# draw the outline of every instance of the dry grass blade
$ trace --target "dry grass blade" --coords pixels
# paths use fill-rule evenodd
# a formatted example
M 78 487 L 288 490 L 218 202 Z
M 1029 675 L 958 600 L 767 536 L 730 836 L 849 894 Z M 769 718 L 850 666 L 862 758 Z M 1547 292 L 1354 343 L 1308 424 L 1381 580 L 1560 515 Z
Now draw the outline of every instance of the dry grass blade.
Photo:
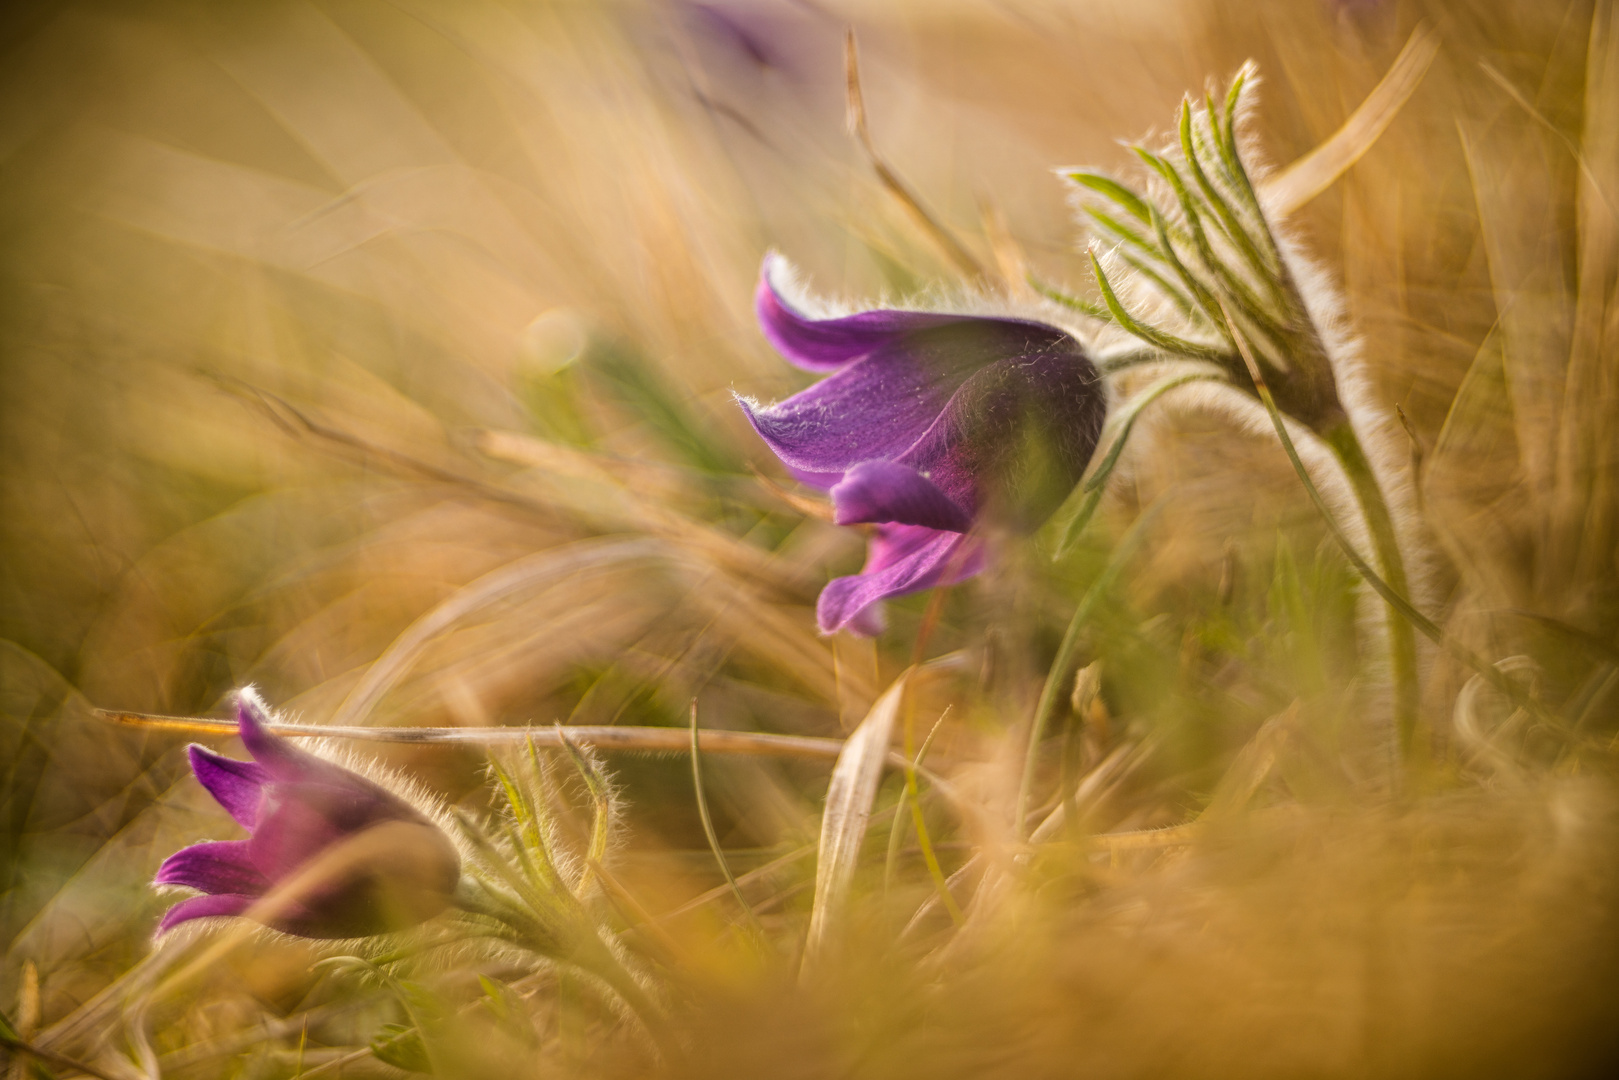
M 808 517 L 829 523 L 834 521 L 834 510 L 829 500 L 807 497 L 789 490 L 751 465 L 750 470 L 756 480 L 770 495 Z
M 888 165 L 878 152 L 869 130 L 860 78 L 857 46 L 854 32 L 850 28 L 845 37 L 845 59 L 847 82 L 848 121 L 851 132 L 856 136 L 883 185 L 909 213 L 924 232 L 962 273 L 973 278 L 984 278 L 986 273 L 982 265 L 954 235 L 931 214 L 900 176 Z
M 664 954 L 667 960 L 690 964 L 690 957 L 682 946 L 640 902 L 631 891 L 602 862 L 587 859 L 587 866 L 601 884 L 604 892 L 625 918 L 630 930 L 644 933 Z
M 625 564 L 652 561 L 668 554 L 666 549 L 650 539 L 592 539 L 530 555 L 474 581 L 413 622 L 368 670 L 332 716 L 332 725 L 340 727 L 362 723 L 385 693 L 408 669 L 412 662 L 432 640 L 473 612 L 511 596 L 547 583 Z
M 753 870 L 738 876 L 736 882 L 738 887 L 766 878 L 780 870 L 807 857 L 816 851 L 816 845 L 804 845 Z M 656 921 L 660 923 L 669 921 L 730 894 L 731 886 L 727 884 L 710 889 L 673 909 L 656 916 Z
M 1612 4 L 1603 4 L 1593 10 L 1587 58 L 1584 131 L 1579 159 L 1583 180 L 1575 194 L 1579 241 L 1578 288 L 1569 358 L 1564 377 L 1562 427 L 1558 434 L 1558 497 L 1554 505 L 1557 545 L 1552 554 L 1560 563 L 1575 565 L 1577 576 L 1588 581 L 1613 572 L 1614 537 L 1619 528 L 1619 462 L 1613 450 L 1615 420 L 1619 418 L 1619 391 L 1614 378 L 1615 281 L 1619 279 L 1619 219 L 1611 198 L 1619 184 L 1619 29 Z
M 1298 723 L 1299 702 L 1295 700 L 1286 710 L 1264 722 L 1256 733 L 1237 755 L 1232 764 L 1214 790 L 1207 805 L 1196 821 L 1200 825 L 1232 818 L 1246 806 L 1271 773 Z
M 1159 744 L 1156 739 L 1137 743 L 1127 742 L 1118 746 L 1081 779 L 1067 801 L 1062 802 L 1030 833 L 1029 840 L 1033 845 L 1056 839 L 1070 822 L 1081 823 L 1088 812 L 1144 764 L 1157 751 Z
M 1592 169 L 1587 155 L 1576 141 L 1549 119 L 1498 69 L 1487 61 L 1479 61 L 1479 69 L 1505 93 L 1534 121 L 1567 149 L 1591 187 L 1592 194 L 1601 200 L 1612 214 L 1612 209 L 1602 185 Z
M 563 749 L 568 741 L 597 750 L 660 753 L 686 753 L 691 741 L 686 729 L 598 725 L 574 726 L 455 728 L 376 728 L 289 724 L 269 724 L 267 729 L 278 735 L 296 738 L 330 738 L 389 743 L 487 746 L 530 743 L 540 748 Z M 837 759 L 846 745 L 839 739 L 706 729 L 699 734 L 703 753 L 827 760 Z M 216 737 L 235 736 L 238 727 L 234 721 L 169 716 L 97 709 L 95 714 L 109 721 L 160 730 Z M 894 754 L 890 763 L 903 769 L 904 759 Z
M 633 496 L 591 454 L 519 433 L 493 430 L 477 433 L 473 445 L 488 457 L 531 468 L 548 477 L 561 476 L 590 483 L 596 501 L 619 510 L 620 524 L 628 524 L 667 538 L 715 565 L 790 594 L 806 592 L 807 584 L 780 560 L 765 552 L 710 528 L 663 505 Z M 602 515 L 602 505 L 595 506 L 593 513 Z
M 295 439 L 311 438 L 366 463 L 379 465 L 401 476 L 462 488 L 483 498 L 531 511 L 537 508 L 532 500 L 469 476 L 444 468 L 334 426 L 323 423 L 274 393 L 240 380 L 214 376 L 214 381 L 227 391 L 241 397 L 256 408 L 287 435 Z
M 1504 782 L 1520 782 L 1522 768 L 1512 748 L 1512 736 L 1521 735 L 1520 726 L 1525 717 L 1523 710 L 1518 709 L 1505 719 L 1489 725 L 1481 714 L 1481 697 L 1486 685 L 1482 677 L 1477 674 L 1467 681 L 1453 703 L 1453 724 L 1458 741 L 1473 765 L 1484 767 Z M 1513 675 L 1532 679 L 1539 674 L 1537 666 L 1528 656 L 1511 656 L 1497 662 L 1496 667 Z
M 909 679 L 910 671 L 905 672 L 885 691 L 847 742 L 832 775 L 822 819 L 813 907 L 802 969 L 808 973 L 828 949 L 833 932 L 846 905 L 859 852 L 863 842 L 884 763 L 889 757 L 889 743 Z
M 1413 94 L 1437 54 L 1440 42 L 1438 32 L 1423 22 L 1414 31 L 1386 75 L 1338 131 L 1320 145 L 1262 183 L 1259 193 L 1269 211 L 1285 218 L 1326 190 L 1373 146 Z

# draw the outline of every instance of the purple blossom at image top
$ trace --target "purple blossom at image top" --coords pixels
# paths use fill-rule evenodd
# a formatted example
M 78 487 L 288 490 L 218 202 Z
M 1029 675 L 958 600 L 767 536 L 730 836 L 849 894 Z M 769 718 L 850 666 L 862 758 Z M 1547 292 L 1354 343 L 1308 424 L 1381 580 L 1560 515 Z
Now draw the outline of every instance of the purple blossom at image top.
M 347 938 L 367 936 L 417 924 L 447 908 L 460 877 L 460 857 L 454 845 L 431 820 L 399 796 L 355 772 L 299 748 L 269 732 L 266 712 L 250 690 L 238 694 L 239 734 L 253 760 L 235 760 L 194 744 L 187 750 L 196 779 L 250 835 L 245 841 L 206 841 L 181 849 L 162 863 L 154 884 L 194 888 L 202 893 L 173 905 L 161 920 L 159 934 L 192 919 L 242 915 L 281 885 L 291 894 L 266 905 L 260 921 L 277 930 L 309 938 Z
M 1043 522 L 1081 478 L 1095 449 L 1106 414 L 1106 397 L 1099 373 L 1073 335 L 1046 323 L 1014 318 L 880 309 L 841 317 L 813 318 L 794 308 L 774 280 L 787 268 L 777 256 L 764 260 L 755 306 L 764 334 L 781 355 L 799 368 L 828 376 L 799 394 L 767 406 L 739 396 L 738 401 L 757 432 L 797 480 L 830 493 L 836 523 L 875 525 L 863 571 L 828 583 L 818 600 L 817 617 L 822 632 L 879 633 L 883 627 L 881 600 L 938 586 L 958 583 L 983 569 L 986 547 L 975 526 L 989 519 L 1026 531 Z

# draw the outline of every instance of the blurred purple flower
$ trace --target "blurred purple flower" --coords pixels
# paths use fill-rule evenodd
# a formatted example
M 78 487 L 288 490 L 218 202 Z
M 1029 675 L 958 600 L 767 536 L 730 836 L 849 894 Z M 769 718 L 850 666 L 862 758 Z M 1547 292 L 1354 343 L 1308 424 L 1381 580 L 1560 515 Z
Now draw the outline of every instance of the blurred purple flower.
M 764 335 L 795 366 L 829 376 L 801 393 L 769 406 L 738 398 L 755 429 L 797 479 L 830 492 L 836 523 L 876 525 L 863 572 L 831 581 L 820 595 L 817 613 L 822 632 L 878 633 L 882 626 L 879 603 L 886 598 L 960 581 L 981 571 L 985 549 L 972 527 L 986 516 L 1027 530 L 1046 518 L 1080 479 L 1094 451 L 1107 407 L 1100 376 L 1076 339 L 1054 326 L 1020 319 L 878 309 L 840 318 L 812 318 L 792 308 L 772 279 L 784 266 L 775 255 L 765 261 L 755 304 Z
M 367 936 L 417 924 L 447 908 L 460 876 L 460 856 L 445 834 L 427 817 L 397 795 L 358 774 L 301 749 L 267 731 L 264 709 L 250 690 L 238 694 L 239 732 L 253 760 L 240 762 L 194 744 L 187 749 L 194 774 L 211 795 L 251 834 L 249 840 L 199 843 L 175 852 L 159 868 L 154 884 L 190 887 L 204 894 L 178 902 L 164 915 L 158 933 L 195 918 L 241 915 L 278 886 L 290 885 L 289 894 L 263 911 L 263 922 L 281 931 L 310 938 L 345 938 Z
M 778 49 L 776 38 L 780 36 L 767 15 L 762 15 L 757 5 L 736 7 L 707 3 L 685 4 L 702 36 L 728 43 L 759 68 L 777 67 L 786 49 Z

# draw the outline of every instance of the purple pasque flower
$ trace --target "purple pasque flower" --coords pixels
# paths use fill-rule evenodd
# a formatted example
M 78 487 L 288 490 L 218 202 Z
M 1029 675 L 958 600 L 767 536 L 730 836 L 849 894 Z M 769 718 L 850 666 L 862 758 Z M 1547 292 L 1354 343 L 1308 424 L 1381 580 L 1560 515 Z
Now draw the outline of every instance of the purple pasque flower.
M 159 934 L 194 918 L 242 915 L 268 895 L 272 898 L 254 914 L 274 929 L 309 938 L 359 938 L 409 927 L 446 909 L 460 877 L 460 854 L 441 829 L 404 799 L 367 778 L 297 747 L 269 732 L 264 708 L 250 689 L 238 694 L 239 733 L 253 760 L 239 761 L 194 744 L 187 749 L 194 774 L 207 790 L 250 835 L 246 840 L 201 842 L 178 851 L 161 865 L 154 884 L 190 887 L 203 893 L 173 905 L 162 919 Z
M 830 492 L 836 523 L 875 525 L 863 572 L 833 580 L 822 592 L 816 610 L 822 631 L 878 632 L 882 599 L 964 580 L 982 570 L 985 549 L 973 526 L 987 518 L 1027 530 L 1047 518 L 1082 476 L 1099 438 L 1107 407 L 1101 377 L 1076 338 L 1055 326 L 1024 319 L 881 309 L 837 318 L 812 318 L 785 300 L 774 279 L 785 267 L 777 256 L 765 260 L 755 307 L 764 334 L 785 358 L 800 368 L 828 375 L 809 389 L 769 406 L 738 397 L 754 428 L 798 480 Z

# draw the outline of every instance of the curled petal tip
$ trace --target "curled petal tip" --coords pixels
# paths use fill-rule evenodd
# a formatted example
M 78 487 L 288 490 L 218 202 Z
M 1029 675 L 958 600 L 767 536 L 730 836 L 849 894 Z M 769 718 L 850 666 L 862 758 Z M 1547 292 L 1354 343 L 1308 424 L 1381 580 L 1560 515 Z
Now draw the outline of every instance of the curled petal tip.
M 238 726 L 240 736 L 251 751 L 255 742 L 261 742 L 274 738 L 267 729 L 271 721 L 268 711 L 252 687 L 246 687 L 236 693 Z
M 914 331 L 961 321 L 961 316 L 903 310 L 877 310 L 836 317 L 817 317 L 806 312 L 785 293 L 779 281 L 792 269 L 780 256 L 766 256 L 755 292 L 755 311 L 763 334 L 783 357 L 796 366 L 817 373 L 835 372 Z
M 251 829 L 255 824 L 264 786 L 270 778 L 264 767 L 252 761 L 241 761 L 218 754 L 195 743 L 186 750 L 194 775 L 203 786 L 239 824 Z
M 882 630 L 881 601 L 940 585 L 954 584 L 973 576 L 982 570 L 983 553 L 980 541 L 968 535 L 909 525 L 882 525 L 871 543 L 866 564 L 860 574 L 834 579 L 823 590 L 817 605 L 817 618 L 822 633 L 830 634 L 844 629 L 868 637 Z
M 362 784 L 370 784 L 356 774 L 297 747 L 289 740 L 270 731 L 273 716 L 250 686 L 237 694 L 239 735 L 245 747 L 270 779 L 285 782 L 303 782 L 324 778 L 325 782 L 345 785 L 351 781 Z
M 249 841 L 232 841 L 228 842 L 204 842 L 184 848 L 170 856 L 164 861 L 154 879 L 154 884 L 190 887 L 209 894 L 232 894 L 255 895 L 263 892 L 269 886 L 266 878 L 253 861 Z
M 157 934 L 161 936 L 181 923 L 203 918 L 239 916 L 251 907 L 255 899 L 250 895 L 199 895 L 179 902 L 168 909 L 159 924 Z

